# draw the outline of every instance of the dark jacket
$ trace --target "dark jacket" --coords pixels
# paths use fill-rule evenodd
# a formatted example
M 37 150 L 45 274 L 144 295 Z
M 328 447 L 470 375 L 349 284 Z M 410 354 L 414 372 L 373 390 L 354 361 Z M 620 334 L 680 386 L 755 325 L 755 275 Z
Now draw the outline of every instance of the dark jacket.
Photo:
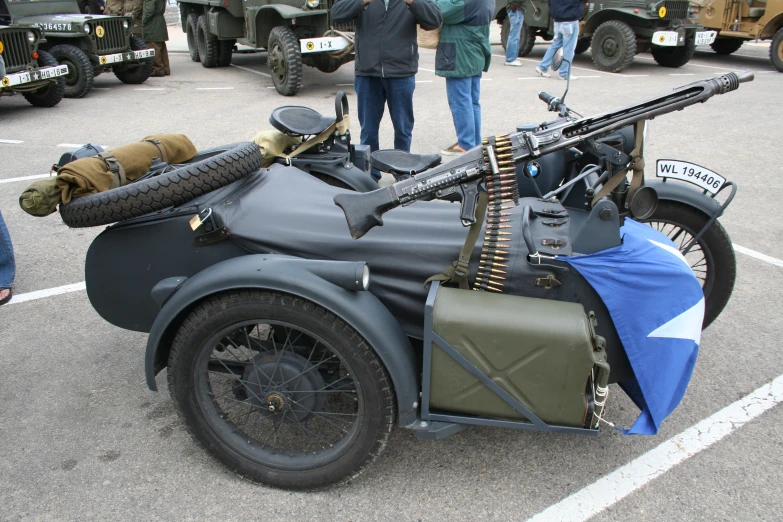
M 104 14 L 104 9 L 105 3 L 101 0 L 77 0 L 77 3 L 82 14 Z
M 164 14 L 166 7 L 166 0 L 144 0 L 143 6 L 142 29 L 142 39 L 146 42 L 164 42 L 168 40 L 168 36 L 166 22 Z
M 550 14 L 555 22 L 569 22 L 581 20 L 585 5 L 583 0 L 549 0 Z
M 355 20 L 356 25 L 355 40 L 356 45 L 355 74 L 359 76 L 396 77 L 407 77 L 417 74 L 418 67 L 417 24 L 426 30 L 436 29 L 441 25 L 442 19 L 440 11 L 430 0 L 416 0 L 409 6 L 402 0 L 389 0 L 388 10 L 384 0 L 373 0 L 365 6 L 361 0 L 338 0 L 332 8 L 331 13 L 333 21 L 346 21 Z
M 436 56 L 435 70 L 438 76 L 450 78 L 465 78 L 475 76 L 488 70 L 491 60 L 491 49 L 489 39 L 489 27 L 493 17 L 495 4 L 493 0 L 433 0 L 443 15 L 443 24 Z

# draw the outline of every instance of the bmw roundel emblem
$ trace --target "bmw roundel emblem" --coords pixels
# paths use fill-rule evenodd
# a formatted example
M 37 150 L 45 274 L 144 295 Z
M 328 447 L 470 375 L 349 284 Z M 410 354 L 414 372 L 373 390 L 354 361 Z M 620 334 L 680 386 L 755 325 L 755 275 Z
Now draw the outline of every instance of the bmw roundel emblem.
M 539 175 L 541 170 L 540 165 L 536 162 L 529 162 L 525 168 L 527 176 L 531 178 L 535 178 Z

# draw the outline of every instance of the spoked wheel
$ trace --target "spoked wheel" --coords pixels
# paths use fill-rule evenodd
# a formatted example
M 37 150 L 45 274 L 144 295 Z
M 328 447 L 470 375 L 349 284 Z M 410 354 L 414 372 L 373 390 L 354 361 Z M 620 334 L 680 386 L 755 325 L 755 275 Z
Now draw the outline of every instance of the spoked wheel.
M 169 387 L 181 416 L 192 435 L 218 458 L 244 476 L 270 485 L 291 488 L 317 488 L 349 479 L 359 474 L 383 450 L 394 422 L 394 399 L 389 378 L 383 366 L 363 339 L 336 316 L 308 301 L 285 294 L 255 291 L 226 293 L 206 300 L 189 315 L 176 336 L 169 359 Z
M 685 255 L 685 257 L 701 285 L 705 296 L 705 311 L 703 328 L 708 327 L 720 314 L 731 296 L 736 276 L 736 261 L 732 244 L 728 235 L 720 223 L 716 220 Z M 709 218 L 702 212 L 690 206 L 670 201 L 660 201 L 654 214 L 648 220 L 641 220 L 669 237 L 682 252 L 706 224 Z

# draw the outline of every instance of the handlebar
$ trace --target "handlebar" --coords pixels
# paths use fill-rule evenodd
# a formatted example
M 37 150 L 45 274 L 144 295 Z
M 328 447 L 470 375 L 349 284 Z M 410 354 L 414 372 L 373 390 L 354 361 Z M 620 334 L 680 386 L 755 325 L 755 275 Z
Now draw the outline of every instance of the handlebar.
M 542 91 L 538 94 L 539 99 L 545 102 L 548 106 L 548 110 L 552 112 L 557 112 L 561 114 L 561 116 L 566 116 L 568 113 L 568 109 L 562 102 L 558 97 L 554 96 Z
M 553 100 L 557 99 L 556 97 L 547 93 L 542 91 L 543 92 L 539 92 L 538 96 L 541 101 L 543 101 L 549 105 Z

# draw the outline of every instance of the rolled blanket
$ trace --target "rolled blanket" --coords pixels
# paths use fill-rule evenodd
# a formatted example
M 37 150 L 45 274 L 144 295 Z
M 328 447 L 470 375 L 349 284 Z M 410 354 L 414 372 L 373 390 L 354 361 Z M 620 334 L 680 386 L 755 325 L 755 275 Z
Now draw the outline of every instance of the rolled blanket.
M 57 206 L 61 200 L 61 191 L 59 186 L 55 177 L 50 178 L 37 181 L 28 187 L 20 196 L 19 201 L 21 208 L 26 212 L 34 216 L 44 217 L 56 211 Z
M 153 158 L 157 157 L 170 164 L 183 163 L 196 155 L 197 151 L 192 143 L 186 136 L 179 134 L 160 134 L 146 137 L 143 141 L 114 149 L 95 157 L 79 159 L 65 165 L 58 170 L 57 183 L 61 191 L 61 201 L 66 205 L 73 198 L 88 194 L 106 191 L 126 184 L 140 177 L 149 171 Z
M 285 157 L 284 149 L 301 143 L 301 137 L 292 137 L 275 130 L 266 130 L 258 133 L 252 140 L 260 146 L 263 157 L 262 167 L 269 167 L 274 161 L 276 157 Z

